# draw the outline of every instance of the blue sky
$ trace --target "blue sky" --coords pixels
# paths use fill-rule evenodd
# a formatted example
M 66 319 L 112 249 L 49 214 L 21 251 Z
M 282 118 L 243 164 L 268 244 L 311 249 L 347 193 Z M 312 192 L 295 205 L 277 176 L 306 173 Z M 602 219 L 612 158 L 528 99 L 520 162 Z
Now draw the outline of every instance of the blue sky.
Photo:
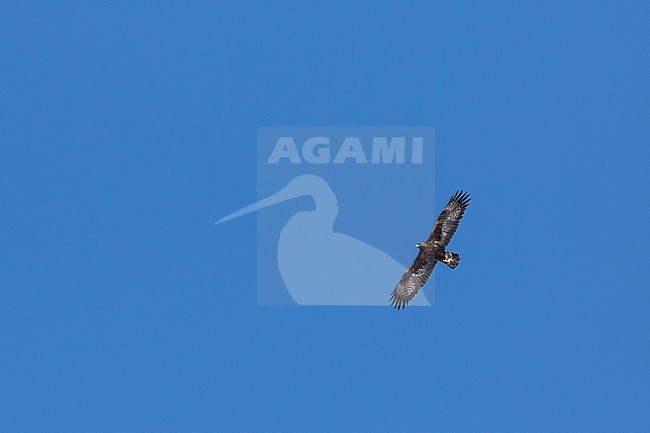
M 0 190 L 3 198 L 0 259 L 0 430 L 8 432 L 367 432 L 637 432 L 649 430 L 650 298 L 648 291 L 649 150 L 648 5 L 640 1 L 611 4 L 550 2 L 537 5 L 509 2 L 316 4 L 243 2 L 228 5 L 204 2 L 143 4 L 104 2 L 51 4 L 9 2 L 0 13 Z M 436 128 L 436 204 L 463 187 L 474 199 L 454 241 L 464 260 L 456 270 L 436 269 L 436 307 L 397 311 L 387 308 L 263 308 L 255 306 L 255 216 L 234 220 L 225 231 L 212 222 L 254 200 L 257 125 L 430 125 Z M 418 239 L 408 239 L 403 259 L 408 260 Z M 387 209 L 399 225 L 403 210 Z

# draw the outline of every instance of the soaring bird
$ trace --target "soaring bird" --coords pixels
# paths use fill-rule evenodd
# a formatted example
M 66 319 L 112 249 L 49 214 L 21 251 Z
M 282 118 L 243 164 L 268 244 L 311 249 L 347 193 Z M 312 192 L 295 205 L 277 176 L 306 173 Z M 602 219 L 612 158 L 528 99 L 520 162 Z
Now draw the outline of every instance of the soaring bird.
M 391 294 L 390 299 L 391 304 L 394 308 L 401 309 L 405 307 L 425 284 L 438 261 L 443 262 L 453 270 L 459 263 L 460 255 L 453 252 L 446 251 L 447 246 L 453 237 L 470 201 L 469 194 L 461 190 L 454 194 L 438 217 L 426 242 L 415 244 L 419 251 L 418 255 L 403 275 Z

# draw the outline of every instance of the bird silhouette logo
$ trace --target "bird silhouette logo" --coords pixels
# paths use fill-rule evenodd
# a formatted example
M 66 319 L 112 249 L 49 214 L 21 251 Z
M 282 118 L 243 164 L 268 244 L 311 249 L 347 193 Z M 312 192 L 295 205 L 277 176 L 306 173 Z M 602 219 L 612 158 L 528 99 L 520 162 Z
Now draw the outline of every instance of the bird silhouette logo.
M 277 247 L 277 264 L 280 276 L 291 298 L 299 305 L 348 305 L 387 306 L 386 290 L 405 272 L 406 267 L 380 249 L 347 234 L 335 232 L 333 228 L 338 213 L 337 198 L 329 184 L 321 177 L 309 174 L 296 176 L 281 190 L 270 196 L 230 214 L 216 222 L 219 224 L 285 201 L 309 195 L 315 203 L 314 209 L 300 211 L 291 216 L 281 230 Z M 421 293 L 409 303 L 414 306 L 427 306 L 431 305 L 425 293 Z

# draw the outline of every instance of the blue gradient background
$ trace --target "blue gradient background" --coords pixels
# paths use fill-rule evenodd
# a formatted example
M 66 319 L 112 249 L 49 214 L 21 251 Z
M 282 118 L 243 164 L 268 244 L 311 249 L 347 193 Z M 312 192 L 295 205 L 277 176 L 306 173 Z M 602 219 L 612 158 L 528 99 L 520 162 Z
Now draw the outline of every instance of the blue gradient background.
M 314 4 L 241 2 L 234 6 L 204 2 L 135 5 L 131 2 L 4 3 L 0 16 L 0 189 L 2 200 L 0 242 L 0 431 L 7 432 L 495 432 L 648 432 L 650 342 L 648 249 L 649 191 L 649 6 L 645 2 L 524 5 L 512 2 Z M 436 127 L 436 204 L 462 186 L 475 197 L 461 228 L 463 261 L 456 271 L 436 272 L 436 307 L 397 312 L 387 308 L 261 308 L 255 306 L 255 217 L 237 220 L 223 231 L 213 221 L 255 199 L 256 126 L 283 125 L 432 125 Z M 394 224 L 401 224 L 404 210 L 393 209 Z M 410 256 L 414 239 L 403 239 Z

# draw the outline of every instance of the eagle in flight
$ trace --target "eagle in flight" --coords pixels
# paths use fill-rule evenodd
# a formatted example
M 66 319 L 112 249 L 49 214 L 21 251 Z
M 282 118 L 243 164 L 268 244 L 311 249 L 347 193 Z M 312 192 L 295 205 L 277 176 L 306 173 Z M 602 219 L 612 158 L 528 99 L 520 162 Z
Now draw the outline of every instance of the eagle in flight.
M 427 241 L 416 245 L 419 250 L 418 255 L 403 275 L 390 296 L 391 305 L 395 308 L 403 310 L 426 282 L 438 261 L 443 262 L 453 270 L 459 263 L 460 255 L 446 250 L 447 246 L 453 237 L 470 201 L 469 194 L 461 190 L 456 192 L 451 198 L 437 219 Z

